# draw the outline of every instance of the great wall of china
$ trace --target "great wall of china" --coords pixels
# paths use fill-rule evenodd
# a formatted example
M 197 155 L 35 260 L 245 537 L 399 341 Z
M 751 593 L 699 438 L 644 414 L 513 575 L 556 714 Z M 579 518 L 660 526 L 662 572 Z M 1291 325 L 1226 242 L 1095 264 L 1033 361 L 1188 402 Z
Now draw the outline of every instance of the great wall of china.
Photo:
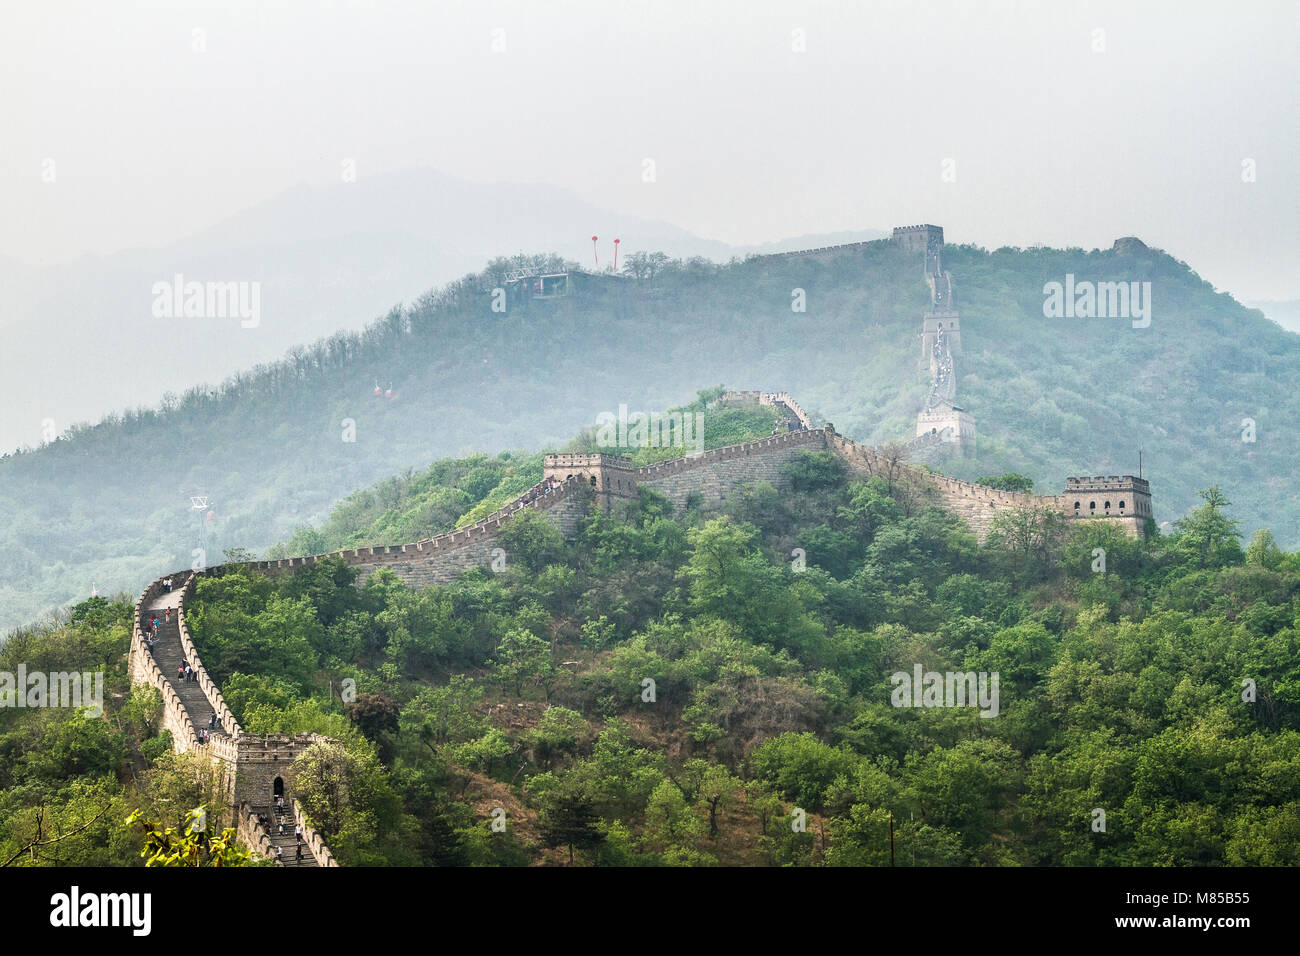
M 1130 535 L 1142 535 L 1152 514 L 1149 483 L 1131 475 L 1067 479 L 1063 495 L 1048 496 L 1004 491 L 951 478 L 907 463 L 906 457 L 944 443 L 961 445 L 960 422 L 947 434 L 937 427 L 920 433 L 902 457 L 854 442 L 815 420 L 788 393 L 732 392 L 719 398 L 721 404 L 760 404 L 776 409 L 781 419 L 773 436 L 640 467 L 623 457 L 605 454 L 555 454 L 545 456 L 543 490 L 527 492 L 489 516 L 469 526 L 409 544 L 349 549 L 323 554 L 241 564 L 269 575 L 289 573 L 328 560 L 339 560 L 368 576 L 385 567 L 414 589 L 449 582 L 471 567 L 490 565 L 502 530 L 524 510 L 540 514 L 571 536 L 594 507 L 608 513 L 618 501 L 636 500 L 640 486 L 653 489 L 682 510 L 690 501 L 716 508 L 742 487 L 762 481 L 788 491 L 785 466 L 807 451 L 829 451 L 841 459 L 856 478 L 882 477 L 904 483 L 961 518 L 981 540 L 999 513 L 1021 509 L 1058 511 L 1070 519 L 1099 519 L 1120 525 Z M 319 735 L 259 735 L 244 732 L 201 662 L 183 614 L 201 575 L 223 573 L 231 565 L 166 575 L 146 587 L 136 605 L 130 651 L 131 680 L 158 688 L 163 698 L 163 722 L 178 752 L 204 751 L 220 766 L 225 791 L 242 840 L 266 857 L 297 847 L 292 830 L 301 823 L 307 852 L 301 863 L 284 853 L 282 865 L 338 866 L 324 840 L 305 822 L 294 794 L 293 760 L 315 743 L 332 743 Z M 946 344 L 927 326 L 947 300 L 933 298 L 948 280 L 939 265 L 930 225 L 905 229 L 904 246 L 922 236 L 935 311 L 927 314 L 922 346 L 934 357 L 936 341 L 947 351 L 960 345 L 954 333 Z M 195 669 L 197 681 L 179 681 L 172 670 L 184 659 Z M 152 648 L 146 643 L 144 624 L 158 615 L 158 635 Z M 171 577 L 184 580 L 179 589 L 168 591 L 163 583 Z M 201 730 L 210 727 L 208 743 L 201 742 Z M 258 818 L 270 821 L 270 833 Z

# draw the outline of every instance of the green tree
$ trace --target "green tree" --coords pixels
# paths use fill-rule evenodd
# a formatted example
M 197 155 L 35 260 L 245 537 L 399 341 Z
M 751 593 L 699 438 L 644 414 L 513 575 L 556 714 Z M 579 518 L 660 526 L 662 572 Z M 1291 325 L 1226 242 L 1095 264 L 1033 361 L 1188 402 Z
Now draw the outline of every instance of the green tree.
M 1032 493 L 1034 485 L 1032 478 L 1016 473 L 1005 473 L 997 476 L 985 476 L 977 479 L 975 483 L 996 489 L 1012 492 Z
M 595 802 L 581 781 L 576 780 L 548 791 L 539 803 L 539 823 L 546 845 L 551 848 L 568 846 L 569 864 L 573 865 L 575 849 L 589 852 L 597 849 L 606 837 L 601 828 Z
M 210 837 L 207 831 L 207 809 L 201 806 L 188 812 L 184 827 L 163 827 L 159 824 L 145 818 L 141 810 L 134 811 L 126 820 L 127 826 L 138 828 L 145 843 L 140 856 L 146 860 L 145 867 L 235 867 L 252 865 L 250 851 L 235 844 L 235 828 L 225 828 L 218 836 Z
M 496 653 L 496 671 L 501 681 L 514 689 L 517 697 L 521 697 L 524 684 L 528 682 L 540 682 L 548 679 L 554 675 L 555 669 L 551 647 L 547 641 L 522 628 L 516 628 L 509 631 L 501 640 Z
M 1205 503 L 1174 523 L 1176 541 L 1175 545 L 1178 551 L 1193 568 L 1217 568 L 1240 563 L 1244 557 L 1239 544 L 1239 522 L 1228 518 L 1223 512 L 1231 504 L 1216 484 L 1199 492 Z

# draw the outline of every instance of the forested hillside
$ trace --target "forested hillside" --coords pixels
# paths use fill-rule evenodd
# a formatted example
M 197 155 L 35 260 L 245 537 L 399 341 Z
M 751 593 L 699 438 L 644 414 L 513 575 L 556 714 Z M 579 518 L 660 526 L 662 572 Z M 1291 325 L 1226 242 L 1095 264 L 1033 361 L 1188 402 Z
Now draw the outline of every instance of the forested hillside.
M 303 763 L 295 793 L 343 863 L 427 865 L 1263 865 L 1300 863 L 1300 629 L 1300 561 L 1260 531 L 1243 552 L 1226 495 L 1214 488 L 1172 534 L 1142 543 L 1101 522 L 1045 523 L 1027 538 L 1015 511 L 1002 516 L 983 546 L 954 518 L 880 478 L 854 482 L 831 453 L 806 453 L 786 468 L 791 494 L 758 483 L 720 512 L 673 508 L 648 489 L 613 516 L 594 514 L 571 543 L 535 512 L 515 517 L 501 534 L 510 561 L 500 574 L 477 568 L 453 584 L 413 593 L 385 571 L 354 587 L 355 571 L 333 561 L 270 581 L 243 567 L 202 579 L 187 615 L 206 663 L 247 733 L 319 731 L 344 741 L 328 776 Z M 917 669 L 997 675 L 994 706 L 899 706 L 896 675 Z
M 502 453 L 494 457 L 479 455 L 465 459 L 445 458 L 435 462 L 421 472 L 394 476 L 352 494 L 339 503 L 320 526 L 307 525 L 297 529 L 291 538 L 268 549 L 267 557 L 272 559 L 324 553 L 349 548 L 410 543 L 471 524 L 498 510 L 543 479 L 543 455 Z M 702 391 L 695 402 L 668 411 L 704 415 L 703 448 L 714 448 L 769 437 L 777 416 L 771 406 L 718 407 L 714 400 L 725 390 L 719 387 Z M 604 452 L 628 458 L 636 467 L 683 454 L 683 448 L 637 448 L 603 447 L 597 443 L 595 430 L 588 429 L 562 447 L 562 452 Z
M 163 728 L 162 700 L 156 688 L 130 684 L 126 666 L 132 615 L 130 600 L 96 597 L 80 603 L 51 625 L 19 631 L 0 648 L 0 673 L 5 674 L 4 706 L 0 707 L 0 867 L 183 865 L 233 866 L 263 864 L 216 828 L 200 837 L 191 830 L 199 806 L 220 820 L 228 810 L 220 778 L 204 755 L 173 753 L 171 734 Z M 50 695 L 60 674 L 97 673 L 103 677 L 102 700 L 79 700 L 83 706 L 42 706 L 36 685 L 15 687 L 14 673 L 48 674 Z
M 449 454 L 554 448 L 604 410 L 660 410 L 687 400 L 703 384 L 785 389 L 847 436 L 875 443 L 911 435 L 923 396 L 918 335 L 927 297 L 918 260 L 882 242 L 816 257 L 764 258 L 719 267 L 701 260 L 670 264 L 651 279 L 586 283 L 582 294 L 500 314 L 491 311 L 492 292 L 513 262 L 506 261 L 384 316 L 361 334 L 341 334 L 219 384 L 202 384 L 158 409 L 128 411 L 96 426 L 71 429 L 50 446 L 0 460 L 0 627 L 10 627 L 98 588 L 133 590 L 163 570 L 190 566 L 204 513 L 191 511 L 191 495 L 209 495 L 208 562 L 227 548 L 264 549 L 306 523 L 319 524 L 332 505 L 359 488 Z M 1161 522 L 1194 507 L 1196 490 L 1214 482 L 1230 488 L 1246 530 L 1268 524 L 1288 548 L 1300 543 L 1300 509 L 1287 478 L 1295 472 L 1294 446 L 1285 440 L 1300 419 L 1300 402 L 1286 386 L 1300 363 L 1300 340 L 1205 284 L 1184 265 L 1156 251 L 997 250 L 949 245 L 944 254 L 962 314 L 964 354 L 958 361 L 959 399 L 979 423 L 978 457 L 944 466 L 959 478 L 1012 471 L 1030 475 L 1040 492 L 1053 493 L 1067 475 L 1135 472 L 1140 447 Z M 1045 319 L 1042 286 L 1069 273 L 1096 280 L 1152 281 L 1153 318 L 1145 330 L 1114 319 Z M 121 374 L 148 374 L 148 342 L 140 342 L 141 366 Z M 806 295 L 806 312 L 791 311 L 794 289 Z M 1255 421 L 1255 442 L 1242 441 L 1245 417 Z

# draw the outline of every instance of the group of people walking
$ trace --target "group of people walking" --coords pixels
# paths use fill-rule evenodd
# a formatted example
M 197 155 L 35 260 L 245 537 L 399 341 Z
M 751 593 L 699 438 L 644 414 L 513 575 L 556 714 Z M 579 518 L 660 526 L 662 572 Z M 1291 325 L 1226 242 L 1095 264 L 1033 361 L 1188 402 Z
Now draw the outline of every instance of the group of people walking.
M 562 484 L 557 478 L 547 478 L 530 488 L 521 496 L 519 500 L 524 503 L 530 502 L 540 496 L 551 492 L 559 488 Z
M 214 712 L 209 717 L 207 727 L 198 729 L 197 733 L 200 745 L 210 742 L 212 732 L 222 730 L 220 716 Z
M 289 822 L 286 818 L 287 811 L 283 795 L 278 794 L 274 797 L 276 814 L 279 821 L 277 825 L 279 835 L 287 837 Z M 295 862 L 303 861 L 304 835 L 302 822 L 297 822 L 294 827 L 295 843 Z M 259 822 L 269 839 L 275 835 L 271 823 L 265 814 L 259 814 Z M 274 855 L 277 861 L 283 863 L 283 848 L 277 844 L 274 848 Z
M 157 633 L 161 622 L 156 613 L 146 620 L 142 628 L 142 635 L 148 648 L 152 650 L 157 639 Z M 170 614 L 171 608 L 164 609 L 164 621 L 170 623 L 171 619 Z

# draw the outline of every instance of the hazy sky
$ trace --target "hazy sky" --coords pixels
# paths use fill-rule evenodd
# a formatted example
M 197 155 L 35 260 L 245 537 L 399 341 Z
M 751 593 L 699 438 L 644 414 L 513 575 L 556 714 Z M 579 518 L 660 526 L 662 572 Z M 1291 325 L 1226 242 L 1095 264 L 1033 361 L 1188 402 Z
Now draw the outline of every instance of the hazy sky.
M 670 221 L 706 237 L 747 244 L 791 235 L 929 221 L 943 224 L 950 242 L 1100 246 L 1131 233 L 1186 260 L 1206 278 L 1245 299 L 1299 297 L 1297 43 L 1300 3 L 1280 2 L 951 3 L 845 2 L 558 2 L 153 2 L 6 2 L 0 17 L 0 254 L 33 263 L 171 242 L 300 182 L 339 182 L 343 162 L 353 160 L 357 175 L 427 165 L 467 180 L 553 182 L 609 209 Z M 1242 161 L 1254 160 L 1257 181 L 1243 182 Z M 654 161 L 655 182 L 644 182 L 645 159 Z

